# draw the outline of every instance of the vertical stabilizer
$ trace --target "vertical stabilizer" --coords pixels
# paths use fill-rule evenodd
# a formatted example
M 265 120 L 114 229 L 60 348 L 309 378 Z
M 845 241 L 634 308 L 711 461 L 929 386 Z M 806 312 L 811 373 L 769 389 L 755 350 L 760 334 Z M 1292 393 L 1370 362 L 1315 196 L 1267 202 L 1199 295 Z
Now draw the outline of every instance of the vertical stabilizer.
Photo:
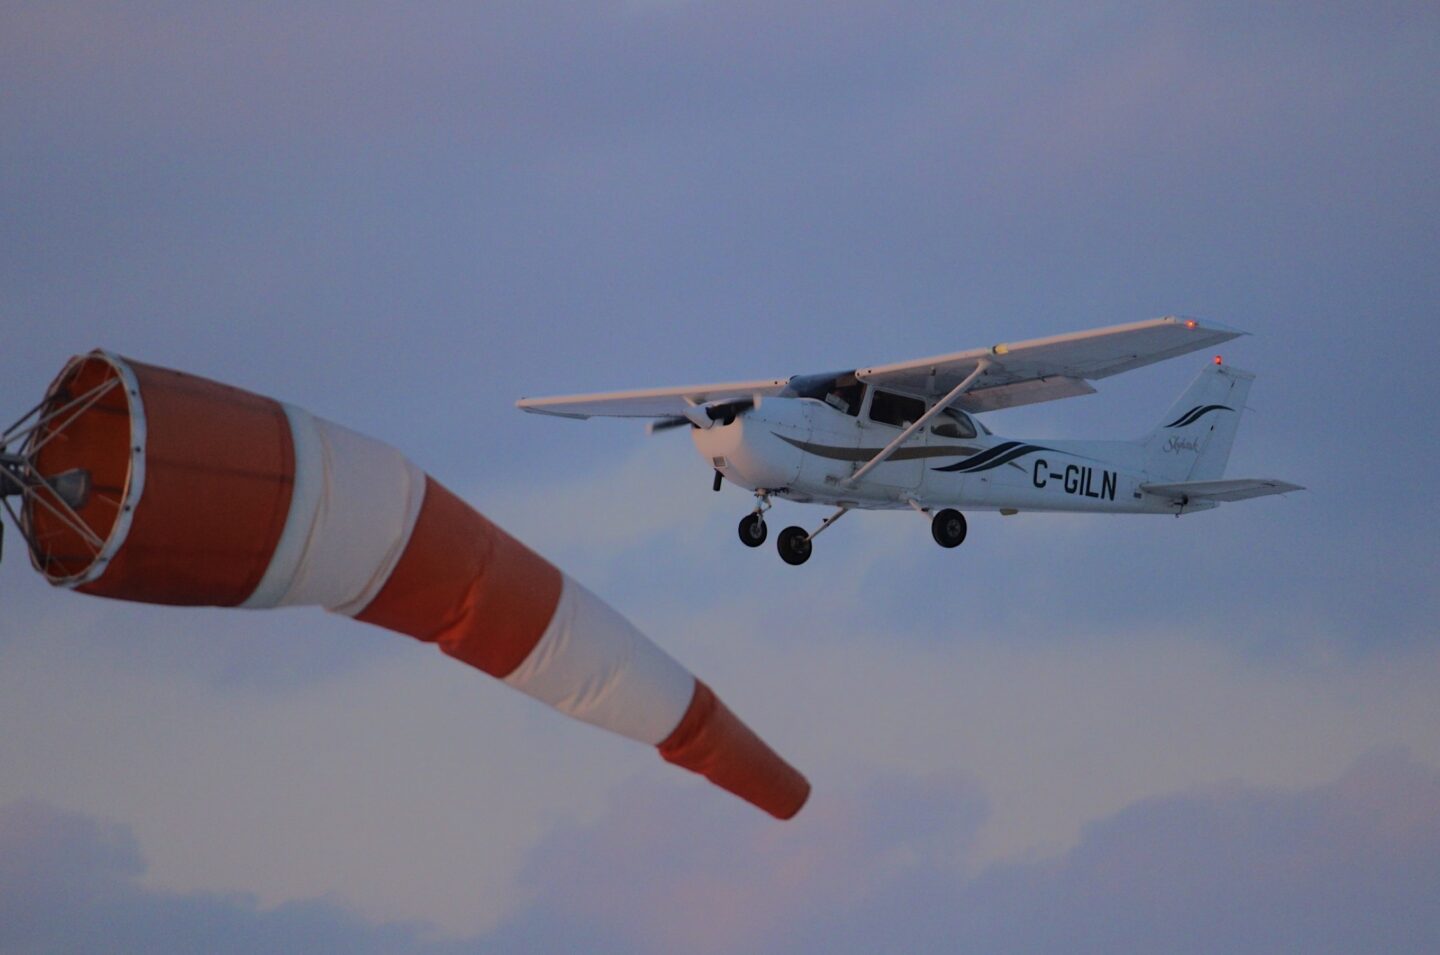
M 1144 439 L 1147 471 L 1154 477 L 1169 481 L 1206 480 L 1217 479 L 1223 476 L 1254 374 L 1221 364 L 1212 364 L 1203 370 L 1167 413 L 1160 426 Z

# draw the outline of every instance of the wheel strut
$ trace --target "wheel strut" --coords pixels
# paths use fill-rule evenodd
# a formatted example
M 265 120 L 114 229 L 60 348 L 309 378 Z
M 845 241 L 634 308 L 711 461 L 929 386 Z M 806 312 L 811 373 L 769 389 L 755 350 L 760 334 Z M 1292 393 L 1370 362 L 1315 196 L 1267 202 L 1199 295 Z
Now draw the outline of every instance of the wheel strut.
M 764 512 L 772 506 L 767 492 L 755 491 L 756 505 L 754 510 L 740 520 L 737 530 L 738 535 L 742 543 L 749 547 L 757 547 L 764 543 L 767 537 L 767 528 L 764 518 Z M 717 470 L 717 479 L 720 474 Z
M 847 506 L 843 506 L 823 520 L 819 528 L 809 534 L 806 539 L 807 543 L 816 537 L 848 512 L 851 508 Z

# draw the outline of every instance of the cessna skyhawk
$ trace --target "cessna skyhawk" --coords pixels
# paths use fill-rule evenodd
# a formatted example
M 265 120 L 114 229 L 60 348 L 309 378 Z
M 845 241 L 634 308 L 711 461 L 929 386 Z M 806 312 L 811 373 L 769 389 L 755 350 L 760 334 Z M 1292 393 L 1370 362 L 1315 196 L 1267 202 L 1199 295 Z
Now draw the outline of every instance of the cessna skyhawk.
M 814 530 L 791 526 L 777 534 L 778 553 L 790 565 L 807 561 L 815 537 L 852 509 L 912 509 L 931 518 L 932 536 L 943 547 L 957 547 L 966 537 L 967 523 L 959 508 L 974 510 L 1180 514 L 1217 507 L 1219 503 L 1300 490 L 1298 485 L 1271 479 L 1222 477 L 1254 374 L 1227 366 L 1218 356 L 1201 371 L 1152 432 L 1138 439 L 1100 441 L 1011 439 L 994 435 L 974 414 L 1095 392 L 1089 382 L 1228 341 L 1246 332 L 1193 318 L 1163 318 L 883 365 L 774 379 L 519 400 L 524 411 L 576 418 L 607 416 L 652 419 L 651 430 L 688 425 L 699 455 L 715 470 L 714 490 L 726 479 L 755 493 L 756 505 L 738 524 L 741 542 L 756 548 L 768 537 L 764 515 L 774 498 L 836 507 Z

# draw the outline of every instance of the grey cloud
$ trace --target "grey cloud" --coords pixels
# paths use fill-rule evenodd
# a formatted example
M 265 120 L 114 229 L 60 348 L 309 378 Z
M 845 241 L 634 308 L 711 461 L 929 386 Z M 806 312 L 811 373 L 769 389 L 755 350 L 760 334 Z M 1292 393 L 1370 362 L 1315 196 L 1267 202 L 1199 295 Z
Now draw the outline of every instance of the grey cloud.
M 6 575 L 15 575 L 15 587 L 6 587 L 4 625 L 0 630 L 0 651 L 25 646 L 29 652 L 53 659 L 114 667 L 117 671 L 160 673 L 197 679 L 209 687 L 227 693 L 258 693 L 284 697 L 326 681 L 421 650 L 404 637 L 311 607 L 247 613 L 230 608 L 181 608 L 150 606 L 97 598 L 47 586 L 25 566 L 23 553 L 7 552 Z
M 1018 951 L 1031 947 L 1085 951 L 1426 951 L 1440 941 L 1440 920 L 1434 903 L 1440 896 L 1440 835 L 1433 823 L 1440 810 L 1440 776 L 1391 752 L 1364 758 L 1335 783 L 1294 794 L 1232 786 L 1142 802 L 1089 827 L 1081 844 L 1055 866 L 1003 866 L 982 876 L 967 894 L 968 912 L 985 935 L 1018 943 L 1001 947 Z
M 139 881 L 145 869 L 137 843 L 124 826 L 102 822 L 41 803 L 29 802 L 0 807 L 0 951 L 7 953 L 78 952 L 151 953 L 169 955 L 184 953 L 250 953 L 262 951 L 391 953 L 448 951 L 448 946 L 429 946 L 421 937 L 421 926 L 403 925 L 372 926 L 331 902 L 314 900 L 290 903 L 262 911 L 251 896 L 202 893 L 179 894 L 147 890 Z
M 980 817 L 974 792 L 952 780 L 919 781 L 907 793 L 885 785 L 828 805 L 820 799 L 792 827 L 687 825 L 642 799 L 619 805 L 588 832 L 559 834 L 536 856 L 530 877 L 540 890 L 528 916 L 500 934 L 518 940 L 595 936 L 616 939 L 615 950 L 666 951 L 686 932 L 693 951 L 788 951 L 965 950 L 1007 952 L 1113 952 L 1432 951 L 1440 941 L 1440 831 L 1440 776 L 1396 753 L 1378 753 L 1359 762 L 1337 782 L 1298 792 L 1260 790 L 1236 784 L 1146 800 L 1089 827 L 1077 847 L 1055 859 L 992 866 L 973 878 L 965 870 L 964 838 Z M 645 866 L 626 865 L 630 857 L 649 860 Z
M 976 874 L 967 867 L 968 848 L 988 809 L 978 789 L 958 776 L 890 780 L 841 795 L 823 794 L 794 822 L 779 825 L 717 799 L 702 807 L 633 786 L 618 792 L 608 813 L 592 824 L 559 828 L 533 852 L 523 877 L 533 899 L 523 911 L 483 936 L 447 941 L 430 939 L 421 925 L 370 923 L 330 902 L 309 899 L 262 911 L 250 896 L 159 892 L 142 887 L 143 860 L 128 830 L 39 803 L 12 804 L 0 812 L 0 951 L 81 950 L 161 953 L 270 950 L 444 953 L 529 951 L 652 952 L 674 951 L 833 952 L 936 949 L 1032 952 L 1433 951 L 1440 942 L 1440 837 L 1440 775 L 1396 752 L 1376 752 L 1331 783 L 1296 792 L 1257 789 L 1236 783 L 1145 800 L 1088 827 L 1077 847 L 1056 858 L 993 865 Z

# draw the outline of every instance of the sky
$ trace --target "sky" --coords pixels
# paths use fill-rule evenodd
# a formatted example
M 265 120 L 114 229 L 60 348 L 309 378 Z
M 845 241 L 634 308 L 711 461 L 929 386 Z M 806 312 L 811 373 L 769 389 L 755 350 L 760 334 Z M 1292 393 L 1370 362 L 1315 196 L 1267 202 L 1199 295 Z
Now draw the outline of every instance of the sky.
M 0 951 L 859 952 L 969 947 L 986 951 L 1433 951 L 1440 947 L 1440 508 L 1428 412 L 1440 398 L 1440 12 L 1432 3 L 827 4 L 631 0 L 433 5 L 4 3 L 0 28 L 0 413 L 21 415 L 70 356 L 99 346 L 278 397 L 388 442 L 625 613 L 708 684 L 813 782 L 812 802 L 782 824 L 629 742 L 575 723 L 406 638 L 317 611 L 148 608 L 53 590 L 27 566 L 12 529 L 0 582 Z M 683 433 L 519 414 L 520 396 L 770 377 L 887 362 L 1164 315 L 1193 315 L 1246 329 L 1224 358 L 1258 374 L 1228 473 L 1298 482 L 1308 491 L 1175 518 L 973 514 L 965 546 L 944 552 L 912 514 L 854 514 L 826 534 L 800 569 L 734 539 L 749 495 L 711 483 Z M 1132 437 L 1150 429 L 1208 356 L 1192 355 L 1104 381 L 1096 395 L 987 415 L 991 429 L 1021 437 Z M 823 510 L 779 503 L 770 526 L 819 523 Z

